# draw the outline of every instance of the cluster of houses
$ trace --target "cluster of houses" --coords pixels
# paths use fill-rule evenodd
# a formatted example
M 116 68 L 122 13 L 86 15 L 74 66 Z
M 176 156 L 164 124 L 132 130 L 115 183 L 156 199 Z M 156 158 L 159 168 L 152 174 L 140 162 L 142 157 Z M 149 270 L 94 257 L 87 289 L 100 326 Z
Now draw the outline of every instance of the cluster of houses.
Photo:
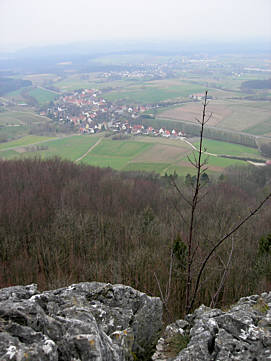
M 61 96 L 45 110 L 41 111 L 39 115 L 45 115 L 56 121 L 67 123 L 71 123 L 78 128 L 80 132 L 89 133 L 94 133 L 100 130 L 110 128 L 112 124 L 124 118 L 131 121 L 137 118 L 144 112 L 152 108 L 152 106 L 134 105 L 125 105 L 113 104 L 102 97 L 102 91 L 94 89 L 85 89 L 81 90 L 77 90 L 71 94 Z
M 78 129 L 81 134 L 92 134 L 106 130 L 110 130 L 117 133 L 141 135 L 161 136 L 171 138 L 184 137 L 185 135 L 182 131 L 174 130 L 168 130 L 164 128 L 156 129 L 150 126 L 146 127 L 142 124 L 136 124 L 139 117 L 140 120 L 140 115 L 145 112 L 156 107 L 156 105 L 121 105 L 112 103 L 103 98 L 101 90 L 93 89 L 81 89 L 69 94 L 62 95 L 44 111 L 40 112 L 40 115 L 46 115 L 52 119 L 60 122 L 73 124 Z
M 178 131 L 174 129 L 170 131 L 165 128 L 156 129 L 150 126 L 145 126 L 141 124 L 136 124 L 132 125 L 126 122 L 127 123 L 118 122 L 114 122 L 109 128 L 115 132 L 123 133 L 124 134 L 143 135 L 158 136 L 162 136 L 168 138 L 181 138 L 185 137 L 185 136 L 184 132 L 180 131 Z
M 163 70 L 162 70 L 160 66 L 159 68 L 150 71 L 146 70 L 123 71 L 119 71 L 117 72 L 115 71 L 105 72 L 100 75 L 101 78 L 104 78 L 108 80 L 125 79 L 133 80 L 142 79 L 140 80 L 149 79 L 154 80 L 163 79 L 167 78 L 167 72 Z
M 111 80 L 123 79 L 136 80 L 140 79 L 141 80 L 154 80 L 165 79 L 173 76 L 173 70 L 177 63 L 173 59 L 166 63 L 154 63 L 156 62 L 146 64 L 145 62 L 136 64 L 127 63 L 124 65 L 125 69 L 105 72 L 100 74 L 100 78 Z

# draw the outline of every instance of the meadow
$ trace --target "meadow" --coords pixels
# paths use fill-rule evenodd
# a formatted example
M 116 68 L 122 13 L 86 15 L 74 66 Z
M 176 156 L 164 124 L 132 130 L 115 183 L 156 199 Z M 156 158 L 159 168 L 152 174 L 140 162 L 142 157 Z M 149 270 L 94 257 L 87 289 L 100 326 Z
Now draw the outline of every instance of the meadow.
M 3 125 L 2 126 L 15 124 L 20 125 L 26 125 L 32 123 L 39 123 L 44 122 L 49 120 L 47 117 L 41 116 L 31 111 L 25 110 L 27 111 L 19 111 L 13 110 L 15 111 L 5 111 L 0 113 L 0 125 Z
M 258 149 L 253 148 L 244 146 L 242 145 L 229 143 L 227 142 L 219 141 L 208 139 L 204 139 L 203 143 L 203 147 L 206 148 L 207 152 L 215 154 L 220 154 L 247 157 L 245 156 L 250 157 L 260 156 Z M 199 142 L 197 141 L 192 143 L 195 145 L 198 149 L 199 147 Z
M 43 105 L 55 99 L 58 95 L 57 93 L 48 89 L 38 87 L 34 87 L 30 86 L 29 87 L 21 88 L 15 91 L 9 93 L 4 96 L 17 102 L 18 103 L 27 103 L 28 105 L 29 100 L 28 98 L 29 96 L 36 100 L 36 101 L 39 105 Z
M 34 145 L 38 143 L 45 142 L 49 140 L 54 139 L 53 137 L 36 136 L 32 135 L 28 135 L 28 136 L 23 137 L 13 141 L 2 143 L 0 145 L 0 150 L 3 150 L 12 148 L 16 148 L 25 146 Z
M 28 90 L 28 95 L 29 95 L 37 100 L 37 102 L 41 105 L 48 103 L 51 101 L 52 101 L 58 96 L 55 92 L 47 90 L 48 89 L 38 88 L 32 88 L 29 92 Z
M 203 163 L 206 159 L 206 173 L 210 175 L 217 175 L 223 173 L 227 167 L 238 165 L 240 166 L 248 164 L 246 162 L 234 159 L 222 158 L 213 156 L 203 155 L 202 159 Z M 193 161 L 193 152 L 184 157 L 178 160 L 177 162 L 169 164 L 168 167 L 163 170 L 163 174 L 166 173 L 169 175 L 175 173 L 180 176 L 184 176 L 188 173 L 192 175 L 196 175 L 197 170 L 189 161 L 188 157 Z
M 89 89 L 93 88 L 93 83 L 87 80 L 81 80 L 80 78 L 72 79 L 74 78 L 69 78 L 67 79 L 61 80 L 54 83 L 54 86 L 61 90 L 63 92 L 67 92 L 75 90 L 84 88 Z
M 121 88 L 117 91 L 113 90 L 104 94 L 105 99 L 111 101 L 124 100 L 130 103 L 149 104 L 186 97 L 193 93 L 203 92 L 204 88 L 202 86 L 191 83 L 179 81 L 158 80 L 160 81 L 147 81 L 139 86 L 133 86 Z
M 151 144 L 141 142 L 131 141 L 125 141 L 111 140 L 105 139 L 91 152 L 81 161 L 90 165 L 104 167 L 109 167 L 120 170 L 124 168 L 131 160 L 139 154 L 142 153 L 152 146 Z
M 55 157 L 56 156 L 68 160 L 75 161 L 85 153 L 86 153 L 89 148 L 97 142 L 98 137 L 92 136 L 86 136 L 74 135 L 72 136 L 63 138 L 52 141 L 46 142 L 42 144 L 44 147 L 48 147 L 48 149 L 34 152 L 30 155 L 39 156 L 45 158 Z M 30 154 L 26 152 L 23 156 L 27 156 Z
M 89 74 L 85 74 L 68 76 L 66 78 L 58 80 L 54 83 L 54 87 L 58 88 L 62 92 L 67 92 L 76 90 L 84 88 L 89 89 L 93 89 L 124 88 L 138 84 L 138 82 L 127 80 L 113 80 L 103 79 L 98 75 L 100 74 L 93 73 Z M 84 79 L 81 78 L 84 77 Z
M 0 113 L 0 139 L 7 141 L 11 141 L 15 138 L 19 138 L 23 137 L 30 132 L 33 125 L 44 124 L 50 120 L 46 117 L 43 117 L 38 115 L 32 111 L 28 110 L 22 111 L 13 110 L 15 111 L 5 111 Z
M 187 157 L 192 157 L 192 147 L 186 143 L 180 140 L 152 137 L 132 137 L 128 140 L 115 140 L 104 138 L 98 143 L 101 136 L 93 135 L 75 135 L 59 139 L 34 136 L 30 136 L 24 137 L 15 141 L 0 144 L 0 158 L 6 159 L 34 157 L 40 157 L 43 159 L 57 156 L 64 159 L 75 161 L 85 154 L 86 156 L 78 162 L 84 164 L 101 167 L 109 167 L 117 170 L 132 171 L 143 171 L 154 172 L 162 175 L 176 173 L 183 176 L 188 173 L 195 174 L 196 171 L 189 161 Z M 209 140 L 205 140 L 204 145 L 209 153 L 220 154 L 226 154 L 236 156 L 246 156 L 255 158 L 260 157 L 259 152 L 255 149 L 234 144 L 224 142 Z M 226 167 L 237 164 L 242 165 L 248 164 L 246 162 L 238 160 L 204 155 L 203 159 L 208 158 L 208 174 L 217 174 L 223 172 Z M 97 143 L 97 144 L 87 155 L 89 148 Z M 198 141 L 194 139 L 193 144 L 198 147 Z M 42 145 L 39 151 L 34 145 Z M 33 148 L 30 152 L 31 145 Z

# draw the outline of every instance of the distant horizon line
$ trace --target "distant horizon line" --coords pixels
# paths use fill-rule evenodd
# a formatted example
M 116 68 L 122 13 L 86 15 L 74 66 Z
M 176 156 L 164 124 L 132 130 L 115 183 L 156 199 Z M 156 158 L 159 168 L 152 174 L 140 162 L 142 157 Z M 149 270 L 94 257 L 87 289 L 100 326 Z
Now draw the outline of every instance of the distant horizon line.
M 251 47 L 256 45 L 260 45 L 271 48 L 271 39 L 266 37 L 254 37 L 256 38 L 222 39 L 176 39 L 172 38 L 168 39 L 166 38 L 160 39 L 154 38 L 144 39 L 136 38 L 130 39 L 120 38 L 118 39 L 82 40 L 50 42 L 43 45 L 37 44 L 27 44 L 21 45 L 16 43 L 8 45 L 0 44 L 0 53 L 14 53 L 48 48 L 52 48 L 74 46 L 81 47 L 85 45 L 95 45 L 102 49 L 104 43 L 105 44 L 123 46 L 127 45 L 130 47 L 141 45 L 151 45 L 155 47 L 160 45 L 169 47 L 174 45 L 190 47 L 198 46 L 203 47 L 208 45 L 212 47 L 217 46 L 221 47 L 223 46 L 233 46 L 240 45 L 243 47 Z

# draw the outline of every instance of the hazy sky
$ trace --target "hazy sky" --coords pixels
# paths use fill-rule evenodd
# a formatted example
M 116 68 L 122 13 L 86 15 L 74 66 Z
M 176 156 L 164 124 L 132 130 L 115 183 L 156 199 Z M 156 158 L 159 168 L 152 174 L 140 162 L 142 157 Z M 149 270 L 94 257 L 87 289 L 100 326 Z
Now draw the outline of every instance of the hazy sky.
M 271 39 L 271 0 L 0 0 L 0 48 L 19 48 L 32 45 L 42 45 L 91 40 L 132 39 L 144 39 L 149 40 L 153 39 L 196 40 L 206 39 L 215 40 L 253 40 L 257 38 Z

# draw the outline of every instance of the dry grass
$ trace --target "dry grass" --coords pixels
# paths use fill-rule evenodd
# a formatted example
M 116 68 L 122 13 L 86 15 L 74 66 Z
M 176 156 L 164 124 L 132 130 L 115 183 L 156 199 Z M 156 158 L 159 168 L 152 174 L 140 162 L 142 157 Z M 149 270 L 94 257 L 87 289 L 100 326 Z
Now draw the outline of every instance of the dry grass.
M 225 117 L 219 122 L 219 126 L 231 129 L 238 131 L 242 131 L 248 128 L 252 127 L 269 119 L 270 119 L 270 109 L 263 108 L 260 106 L 256 107 L 249 102 L 241 102 L 243 103 L 237 102 L 239 103 L 232 103 L 228 106 L 231 110 L 231 113 Z
M 177 120 L 181 120 L 185 121 L 196 122 L 196 119 L 201 112 L 202 105 L 200 101 L 196 103 L 190 103 L 181 107 L 176 108 L 168 110 L 159 114 L 159 118 L 167 118 Z M 218 124 L 223 120 L 229 116 L 230 116 L 232 112 L 225 104 L 221 103 L 210 103 L 208 107 L 208 112 L 212 113 L 212 116 L 208 123 L 209 125 L 214 126 Z
M 135 158 L 134 157 L 133 162 L 158 162 L 165 163 L 169 162 L 171 163 L 176 161 L 181 157 L 190 152 L 190 151 L 191 150 L 186 147 L 179 146 L 179 147 L 160 144 L 157 144 L 143 153 L 139 155 Z

